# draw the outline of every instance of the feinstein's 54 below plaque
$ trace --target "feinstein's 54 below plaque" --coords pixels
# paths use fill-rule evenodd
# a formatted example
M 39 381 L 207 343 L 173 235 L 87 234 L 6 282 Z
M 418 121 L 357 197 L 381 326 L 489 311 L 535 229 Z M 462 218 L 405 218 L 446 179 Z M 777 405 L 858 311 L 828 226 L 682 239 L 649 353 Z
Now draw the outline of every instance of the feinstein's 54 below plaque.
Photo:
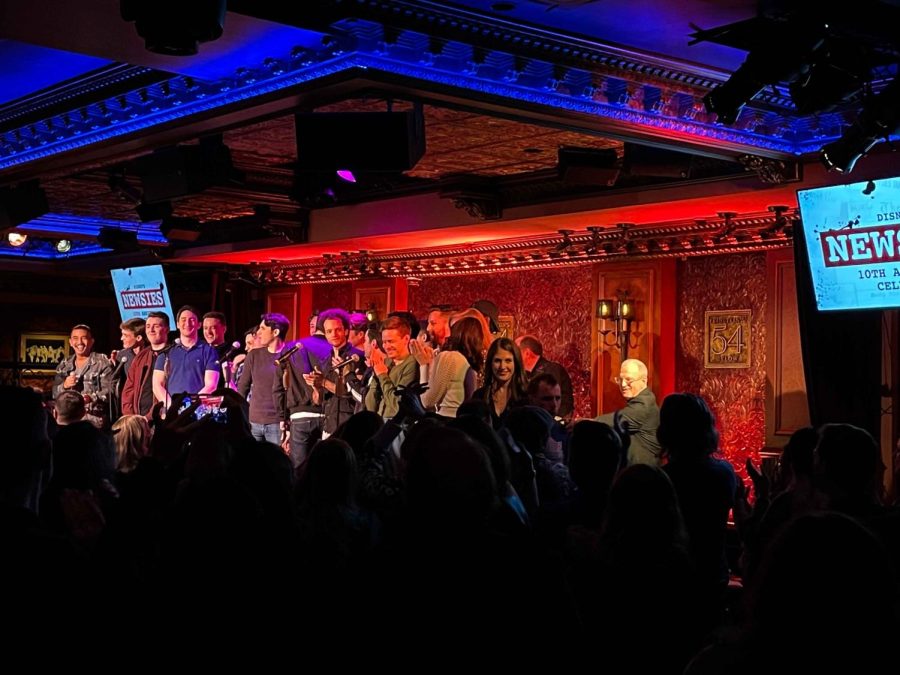
M 705 311 L 704 362 L 705 368 L 748 368 L 750 364 L 750 328 L 751 310 Z

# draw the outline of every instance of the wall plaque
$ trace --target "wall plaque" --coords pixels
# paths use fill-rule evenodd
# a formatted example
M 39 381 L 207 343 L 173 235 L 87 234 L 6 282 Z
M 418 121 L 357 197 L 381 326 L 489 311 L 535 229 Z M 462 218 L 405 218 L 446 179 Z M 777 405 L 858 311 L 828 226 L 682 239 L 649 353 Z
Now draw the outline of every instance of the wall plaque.
M 705 311 L 704 364 L 706 368 L 749 368 L 751 353 L 750 326 L 751 310 L 740 310 Z

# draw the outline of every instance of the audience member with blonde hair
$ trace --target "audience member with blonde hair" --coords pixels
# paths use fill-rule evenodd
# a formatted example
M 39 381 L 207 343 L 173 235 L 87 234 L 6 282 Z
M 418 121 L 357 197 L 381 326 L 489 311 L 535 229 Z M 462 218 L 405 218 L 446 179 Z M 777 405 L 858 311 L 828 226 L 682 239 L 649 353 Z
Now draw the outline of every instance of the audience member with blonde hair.
M 114 435 L 116 458 L 116 471 L 123 473 L 128 473 L 136 467 L 141 458 L 148 454 L 151 435 L 150 427 L 146 418 L 140 415 L 125 415 L 116 421 L 112 427 Z

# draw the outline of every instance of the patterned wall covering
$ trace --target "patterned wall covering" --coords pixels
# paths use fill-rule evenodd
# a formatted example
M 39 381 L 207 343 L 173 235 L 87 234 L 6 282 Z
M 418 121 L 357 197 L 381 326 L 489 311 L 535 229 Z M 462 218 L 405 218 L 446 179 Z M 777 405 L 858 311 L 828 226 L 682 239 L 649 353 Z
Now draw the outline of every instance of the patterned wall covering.
M 336 308 L 353 309 L 353 302 L 354 298 L 352 288 L 352 282 L 338 282 L 319 284 L 313 285 L 313 308 L 320 311 L 331 308 Z
M 516 323 L 516 334 L 533 333 L 543 342 L 546 358 L 561 363 L 570 374 L 574 390 L 576 416 L 591 416 L 590 350 L 591 336 L 591 305 L 593 266 L 585 265 L 566 268 L 423 279 L 419 285 L 409 287 L 409 307 L 418 316 L 424 316 L 431 304 L 451 304 L 462 309 L 478 299 L 489 299 L 498 306 L 501 315 L 512 315 Z
M 765 253 L 701 257 L 686 260 L 679 266 L 678 300 L 679 309 L 676 386 L 679 391 L 699 393 L 709 404 L 716 417 L 721 437 L 720 443 L 723 454 L 730 461 L 741 476 L 746 476 L 744 465 L 748 455 L 758 461 L 758 452 L 765 444 L 766 327 L 765 323 L 767 296 Z M 704 311 L 728 309 L 751 309 L 751 367 L 740 369 L 704 369 Z

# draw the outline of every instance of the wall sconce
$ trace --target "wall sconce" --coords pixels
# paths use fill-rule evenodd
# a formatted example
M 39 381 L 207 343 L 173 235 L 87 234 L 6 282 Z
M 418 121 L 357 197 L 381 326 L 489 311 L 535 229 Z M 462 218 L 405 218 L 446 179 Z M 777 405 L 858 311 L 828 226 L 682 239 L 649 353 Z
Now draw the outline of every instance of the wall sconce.
M 608 347 L 617 347 L 620 351 L 624 362 L 628 357 L 628 350 L 636 348 L 638 344 L 636 337 L 632 334 L 631 325 L 635 318 L 635 309 L 634 302 L 625 291 L 619 290 L 617 294 L 617 299 L 600 299 L 597 303 L 597 317 L 601 322 L 600 332 L 602 344 Z M 607 338 L 613 337 L 612 342 Z M 608 326 L 612 323 L 612 329 Z

